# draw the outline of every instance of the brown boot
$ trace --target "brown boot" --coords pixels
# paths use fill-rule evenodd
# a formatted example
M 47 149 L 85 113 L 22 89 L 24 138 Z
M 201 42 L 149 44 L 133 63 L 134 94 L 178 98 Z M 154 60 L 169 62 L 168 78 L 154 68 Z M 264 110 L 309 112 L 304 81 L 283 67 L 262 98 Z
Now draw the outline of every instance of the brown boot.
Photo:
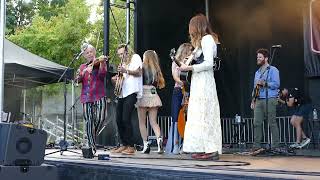
M 133 147 L 127 147 L 127 149 L 123 151 L 122 150 L 122 154 L 128 155 L 132 155 L 135 154 L 135 148 Z
M 126 147 L 128 146 L 122 146 L 115 148 L 111 150 L 111 153 L 121 153 L 128 148 Z

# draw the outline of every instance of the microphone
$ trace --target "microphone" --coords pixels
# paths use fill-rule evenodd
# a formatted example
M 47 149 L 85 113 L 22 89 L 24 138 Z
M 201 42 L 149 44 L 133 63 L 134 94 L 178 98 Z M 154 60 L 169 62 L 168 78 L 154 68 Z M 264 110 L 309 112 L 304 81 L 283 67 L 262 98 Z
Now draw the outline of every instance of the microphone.
M 88 43 L 84 43 L 82 44 L 80 50 L 81 48 L 81 51 L 78 55 L 77 53 L 76 59 L 79 59 L 86 49 L 88 48 L 89 44 Z
M 282 48 L 282 45 L 272 45 L 272 48 Z

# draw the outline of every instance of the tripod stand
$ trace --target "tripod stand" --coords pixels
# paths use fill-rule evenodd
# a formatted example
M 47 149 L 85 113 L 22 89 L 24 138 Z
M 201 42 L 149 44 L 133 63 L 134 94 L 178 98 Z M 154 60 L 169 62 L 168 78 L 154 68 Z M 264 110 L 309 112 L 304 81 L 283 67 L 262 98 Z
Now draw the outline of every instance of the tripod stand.
M 74 59 L 73 57 L 73 59 L 69 64 L 60 77 L 58 81 L 59 82 L 64 77 L 64 111 L 63 132 L 63 140 L 60 140 L 59 144 L 60 148 L 60 150 L 59 150 L 45 154 L 46 155 L 48 155 L 60 152 L 60 155 L 63 155 L 63 152 L 67 151 L 70 152 L 77 154 L 82 154 L 74 151 L 68 150 L 68 146 L 69 146 L 68 142 L 66 140 L 67 122 L 66 123 L 67 101 L 67 88 L 66 86 L 67 82 L 67 78 L 63 76 L 66 74 L 66 73 L 70 68 L 74 61 L 80 58 L 83 52 L 82 50 Z

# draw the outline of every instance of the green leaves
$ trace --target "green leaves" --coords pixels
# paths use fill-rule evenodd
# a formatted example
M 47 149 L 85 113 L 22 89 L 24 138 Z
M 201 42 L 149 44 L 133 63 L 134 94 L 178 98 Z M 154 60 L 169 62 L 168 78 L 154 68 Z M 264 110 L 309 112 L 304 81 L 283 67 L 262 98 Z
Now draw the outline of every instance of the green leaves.
M 60 13 L 55 16 L 51 16 L 49 19 L 39 14 L 36 14 L 33 19 L 31 24 L 23 29 L 17 30 L 15 34 L 7 37 L 12 41 L 19 45 L 36 54 L 50 60 L 63 65 L 67 65 L 72 59 L 74 54 L 78 52 L 80 48 L 81 42 L 85 40 L 85 37 L 89 34 L 91 25 L 87 21 L 89 17 L 89 9 L 85 4 L 84 0 L 70 0 L 62 7 L 58 7 L 55 11 Z M 80 63 L 80 61 L 72 66 L 77 68 Z M 42 7 L 43 10 L 47 8 Z
M 75 54 L 79 52 L 82 42 L 87 40 L 94 46 L 96 46 L 98 56 L 102 54 L 103 48 L 103 6 L 98 6 L 96 11 L 98 19 L 94 22 L 89 22 L 90 9 L 85 0 L 31 0 L 27 5 L 24 1 L 19 5 L 33 8 L 20 8 L 24 14 L 28 14 L 23 21 L 24 22 L 21 26 L 17 26 L 18 23 L 16 14 L 17 10 L 17 2 L 23 0 L 7 0 L 7 22 L 8 32 L 7 38 L 22 47 L 33 53 L 62 65 L 68 65 L 73 58 Z M 117 64 L 119 60 L 116 55 L 116 49 L 119 43 L 125 43 L 126 27 L 126 10 L 112 7 L 112 13 L 110 11 L 110 51 L 111 63 Z M 131 47 L 134 43 L 133 28 L 133 12 L 131 12 Z M 45 90 L 52 91 L 48 94 L 53 94 L 58 90 L 57 86 L 47 86 Z M 82 62 L 81 60 L 76 62 L 70 67 L 77 69 Z M 116 3 L 123 3 L 121 0 Z
M 47 59 L 63 65 L 68 65 L 73 58 L 74 54 L 79 52 L 81 44 L 90 33 L 91 29 L 91 25 L 88 21 L 89 15 L 89 7 L 86 5 L 84 0 L 70 0 L 63 6 L 58 5 L 52 6 L 45 0 L 31 2 L 36 4 L 37 12 L 33 17 L 31 23 L 27 26 L 16 29 L 14 34 L 10 34 L 7 38 L 22 47 L 35 54 Z M 54 94 L 59 91 L 61 87 L 55 85 L 51 85 L 44 88 L 45 91 L 49 94 Z M 81 62 L 82 61 L 77 61 L 70 67 L 77 69 Z M 49 13 L 43 13 L 49 8 Z M 51 1 L 52 4 L 55 1 Z

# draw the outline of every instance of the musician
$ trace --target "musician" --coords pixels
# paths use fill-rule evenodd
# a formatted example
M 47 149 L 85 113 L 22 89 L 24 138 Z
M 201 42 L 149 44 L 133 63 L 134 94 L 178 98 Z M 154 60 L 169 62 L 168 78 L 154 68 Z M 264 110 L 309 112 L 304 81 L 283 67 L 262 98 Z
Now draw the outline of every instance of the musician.
M 148 114 L 150 124 L 157 138 L 158 149 L 157 153 L 163 153 L 163 138 L 162 138 L 159 125 L 157 123 L 157 116 L 158 108 L 162 106 L 161 100 L 157 93 L 156 88 L 161 89 L 165 87 L 165 83 L 161 69 L 159 64 L 159 60 L 158 56 L 156 52 L 152 50 L 147 50 L 143 55 L 143 93 L 142 98 L 138 99 L 137 103 L 139 122 L 140 133 L 144 143 L 144 147 L 142 153 L 148 154 L 150 151 L 150 146 L 147 140 L 146 118 Z
M 117 108 L 116 106 L 117 111 L 116 116 L 118 129 L 120 137 L 122 144 L 111 151 L 113 153 L 121 153 L 131 155 L 135 153 L 133 134 L 133 126 L 131 120 L 132 114 L 136 104 L 137 98 L 141 98 L 142 94 L 142 60 L 138 54 L 134 54 L 128 46 L 124 44 L 118 45 L 117 52 L 119 58 L 123 59 L 123 64 L 118 66 L 118 72 L 123 73 L 124 79 L 120 96 L 118 99 Z M 112 81 L 115 82 L 117 78 L 116 76 L 112 77 Z
M 180 72 L 176 63 L 172 62 L 171 68 L 172 74 L 172 76 L 175 82 L 172 95 L 171 107 L 171 111 L 172 121 L 169 133 L 168 141 L 167 142 L 165 152 L 169 154 L 179 154 L 180 150 L 180 148 L 182 145 L 182 140 L 178 132 L 178 120 L 179 112 L 181 108 L 183 97 L 182 89 L 183 87 L 183 83 L 180 79 Z M 180 62 L 185 63 L 187 57 L 191 55 L 193 48 L 191 44 L 189 43 L 184 43 L 179 46 L 179 47 L 175 56 L 175 59 L 179 61 Z
M 87 44 L 85 49 L 81 49 L 84 51 L 83 55 L 87 62 L 80 65 L 76 77 L 76 81 L 82 84 L 80 100 L 83 105 L 83 116 L 85 120 L 86 124 L 86 130 L 88 141 L 88 146 L 92 149 L 95 154 L 97 148 L 95 147 L 97 134 L 100 130 L 106 118 L 107 114 L 107 104 L 105 94 L 104 81 L 107 71 L 106 61 L 107 59 L 103 57 L 96 58 L 96 50 L 91 44 Z M 102 59 L 103 61 L 97 61 Z
M 187 120 L 185 128 L 184 137 L 183 152 L 192 153 L 192 158 L 199 159 L 218 159 L 221 152 L 222 154 L 222 137 L 220 119 L 220 111 L 215 82 L 213 69 L 214 63 L 214 58 L 217 54 L 217 47 L 216 43 L 218 43 L 217 35 L 212 32 L 210 25 L 207 19 L 203 14 L 195 15 L 190 21 L 189 26 L 189 34 L 191 38 L 191 44 L 195 47 L 194 54 L 196 64 L 190 65 L 182 64 L 179 70 L 184 71 L 193 71 L 191 81 L 189 102 L 187 116 Z
M 308 120 L 309 114 L 312 110 L 311 99 L 302 92 L 297 88 L 283 88 L 280 93 L 280 96 L 278 100 L 281 104 L 284 104 L 289 107 L 294 107 L 294 111 L 292 116 L 290 122 L 296 129 L 296 141 L 294 144 L 290 145 L 290 148 L 302 148 L 306 146 L 306 145 L 310 143 L 310 138 L 307 137 L 304 132 L 301 125 L 304 120 Z
M 253 151 L 259 151 L 263 150 L 260 143 L 262 139 L 262 124 L 266 115 L 267 115 L 268 122 L 270 127 L 272 136 L 272 140 L 271 145 L 273 149 L 279 146 L 279 131 L 278 126 L 276 120 L 276 111 L 278 91 L 280 84 L 279 72 L 277 68 L 273 66 L 269 65 L 269 51 L 266 49 L 258 49 L 257 52 L 257 65 L 261 67 L 256 71 L 254 79 L 254 86 L 253 97 L 250 108 L 254 110 L 254 138 Z M 268 102 L 268 106 L 266 109 L 266 102 Z M 268 112 L 265 111 L 268 110 Z

